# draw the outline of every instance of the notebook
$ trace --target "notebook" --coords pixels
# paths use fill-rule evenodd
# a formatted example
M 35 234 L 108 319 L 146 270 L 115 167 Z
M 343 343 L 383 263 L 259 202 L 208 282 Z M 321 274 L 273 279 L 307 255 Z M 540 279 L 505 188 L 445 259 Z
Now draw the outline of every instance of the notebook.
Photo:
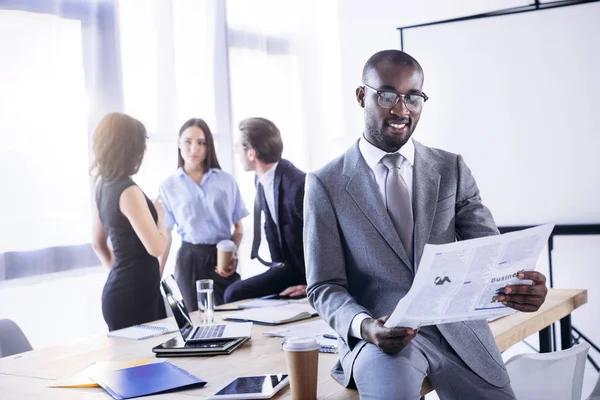
M 148 364 L 114 371 L 97 373 L 89 378 L 98 383 L 110 395 L 117 400 L 127 399 L 179 389 L 195 386 L 200 387 L 204 386 L 206 382 L 192 375 L 186 371 L 168 362 L 164 362 Z
M 177 336 L 153 348 L 152 351 L 155 353 L 156 357 L 172 357 L 195 356 L 209 356 L 230 354 L 249 338 L 241 338 L 233 339 L 198 342 L 185 342 L 181 337 Z
M 315 337 L 320 346 L 319 352 L 330 353 L 336 353 L 338 349 L 337 344 L 338 335 L 326 322 L 321 319 L 320 320 L 297 324 L 291 326 L 265 332 L 263 334 L 267 336 L 280 337 L 286 338 L 296 336 L 311 336 Z
M 287 323 L 310 318 L 318 314 L 313 308 L 306 304 L 288 304 L 279 306 L 247 309 L 243 311 L 229 314 L 223 317 L 222 319 L 238 321 L 249 321 L 265 325 L 275 325 Z
M 320 345 L 319 352 L 324 353 L 337 353 L 338 351 L 338 347 L 337 340 L 333 340 L 328 338 L 319 337 L 318 336 L 317 341 Z
M 126 328 L 109 332 L 107 334 L 108 337 L 131 339 L 139 340 L 162 335 L 168 333 L 177 331 L 177 327 L 166 325 L 148 325 L 145 324 L 141 325 L 136 325 Z

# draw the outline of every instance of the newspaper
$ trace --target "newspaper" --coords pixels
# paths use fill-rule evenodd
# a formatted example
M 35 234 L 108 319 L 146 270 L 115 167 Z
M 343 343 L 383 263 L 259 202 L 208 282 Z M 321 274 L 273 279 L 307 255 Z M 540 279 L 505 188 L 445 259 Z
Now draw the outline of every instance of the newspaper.
M 521 280 L 517 278 L 518 271 L 534 271 L 538 259 L 554 227 L 552 223 L 505 234 L 461 241 L 440 245 L 426 245 L 413 283 L 409 291 L 400 301 L 386 323 L 386 327 L 406 327 L 413 328 L 467 320 L 495 318 L 513 313 L 514 309 L 508 307 L 497 301 L 497 297 L 508 284 L 531 284 L 531 280 Z

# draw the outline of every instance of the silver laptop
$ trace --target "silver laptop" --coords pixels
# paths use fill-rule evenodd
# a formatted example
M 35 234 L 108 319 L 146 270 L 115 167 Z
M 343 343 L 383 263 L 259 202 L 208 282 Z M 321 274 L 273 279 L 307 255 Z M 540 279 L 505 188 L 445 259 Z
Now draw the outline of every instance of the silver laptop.
M 161 281 L 161 285 L 168 303 L 172 310 L 175 319 L 178 325 L 182 338 L 187 342 L 196 342 L 243 338 L 249 338 L 251 334 L 252 323 L 224 323 L 205 325 L 194 325 L 184 304 L 178 287 L 172 275 Z

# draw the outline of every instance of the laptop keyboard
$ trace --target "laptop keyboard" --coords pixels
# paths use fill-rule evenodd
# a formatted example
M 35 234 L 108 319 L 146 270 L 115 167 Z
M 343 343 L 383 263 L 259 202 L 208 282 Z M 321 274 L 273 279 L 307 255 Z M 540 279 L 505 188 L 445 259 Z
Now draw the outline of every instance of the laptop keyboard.
M 193 339 L 219 338 L 223 336 L 224 331 L 226 325 L 221 324 L 219 325 L 214 325 L 198 326 L 198 328 L 194 334 L 192 338 Z

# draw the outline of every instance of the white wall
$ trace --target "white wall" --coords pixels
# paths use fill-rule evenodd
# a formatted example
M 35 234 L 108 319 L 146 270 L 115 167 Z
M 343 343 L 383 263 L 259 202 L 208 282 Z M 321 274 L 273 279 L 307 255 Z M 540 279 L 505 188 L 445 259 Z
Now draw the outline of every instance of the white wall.
M 476 0 L 447 1 L 443 0 L 425 0 L 417 2 L 404 0 L 372 0 L 368 2 L 360 0 L 339 0 L 340 30 L 340 47 L 342 90 L 342 103 L 344 111 L 343 125 L 347 143 L 352 143 L 362 133 L 362 111 L 356 103 L 354 92 L 357 86 L 361 84 L 361 77 L 363 65 L 370 56 L 379 50 L 388 49 L 400 49 L 400 35 L 397 27 L 429 22 L 442 19 L 452 18 L 484 12 L 496 9 L 523 5 L 527 2 L 511 0 L 490 0 L 483 2 Z
M 362 111 L 355 102 L 354 90 L 361 82 L 361 74 L 364 63 L 373 53 L 380 50 L 400 47 L 400 36 L 396 27 L 428 22 L 527 4 L 522 1 L 454 1 L 434 0 L 415 2 L 392 0 L 373 0 L 367 3 L 360 0 L 339 0 L 340 56 L 342 89 L 340 101 L 343 106 L 343 119 L 340 129 L 344 128 L 344 136 L 341 140 L 348 146 L 359 137 L 362 131 L 363 121 Z M 553 263 L 555 287 L 568 288 L 587 288 L 589 293 L 589 303 L 573 314 L 573 324 L 580 329 L 596 343 L 600 345 L 600 322 L 597 317 L 600 304 L 600 271 L 595 251 L 600 244 L 600 236 L 583 237 L 556 237 L 553 258 Z M 482 180 L 486 176 L 496 176 L 497 165 L 484 165 L 476 171 L 475 179 Z M 419 137 L 419 128 L 427 127 L 426 118 L 436 118 L 424 111 L 420 125 L 415 134 L 415 138 L 428 142 Z M 493 202 L 500 194 L 482 190 L 483 200 Z M 538 269 L 547 274 L 547 257 L 545 252 L 538 264 Z M 405 48 L 408 52 L 417 51 L 405 36 Z M 597 87 L 600 81 L 599 77 L 594 81 L 589 83 L 589 87 Z M 597 186 L 597 182 L 585 182 L 588 188 Z M 487 50 L 483 47 L 479 56 L 485 58 Z M 556 196 L 567 196 L 561 190 L 557 190 Z M 471 149 L 451 149 L 462 153 Z M 589 37 L 590 43 L 597 41 L 597 37 Z M 452 79 L 446 75 L 443 79 Z M 332 158 L 338 154 L 330 154 Z

